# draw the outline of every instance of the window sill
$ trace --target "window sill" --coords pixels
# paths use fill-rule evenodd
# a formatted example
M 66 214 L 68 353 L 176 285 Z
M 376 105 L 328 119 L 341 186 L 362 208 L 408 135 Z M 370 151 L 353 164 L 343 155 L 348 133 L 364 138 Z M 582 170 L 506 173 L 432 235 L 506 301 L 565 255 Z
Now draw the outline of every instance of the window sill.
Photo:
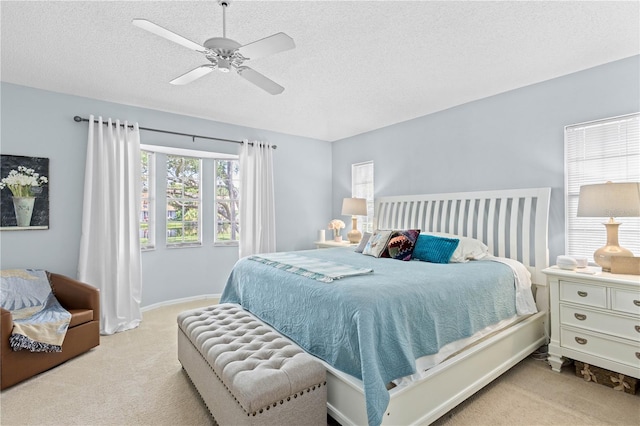
M 239 246 L 239 242 L 237 241 L 229 241 L 227 242 L 214 242 L 214 247 L 237 247 Z
M 167 244 L 166 247 L 167 249 L 171 249 L 190 248 L 195 248 L 202 247 L 202 243 L 200 241 L 199 243 L 181 244 Z

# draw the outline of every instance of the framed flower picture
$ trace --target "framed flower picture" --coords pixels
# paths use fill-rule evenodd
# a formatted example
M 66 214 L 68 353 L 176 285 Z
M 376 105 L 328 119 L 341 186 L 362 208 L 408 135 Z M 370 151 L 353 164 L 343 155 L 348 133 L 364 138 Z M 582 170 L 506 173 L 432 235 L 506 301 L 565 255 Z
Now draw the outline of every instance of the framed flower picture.
M 7 155 L 0 155 L 0 230 L 22 230 L 49 229 L 49 159 L 45 158 Z

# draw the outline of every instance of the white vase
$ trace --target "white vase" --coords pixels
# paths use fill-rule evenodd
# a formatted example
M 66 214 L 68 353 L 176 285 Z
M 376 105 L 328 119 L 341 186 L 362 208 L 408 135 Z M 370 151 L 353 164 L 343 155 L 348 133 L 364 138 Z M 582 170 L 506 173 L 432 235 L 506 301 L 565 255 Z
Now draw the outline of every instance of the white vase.
M 14 210 L 15 212 L 18 227 L 28 227 L 30 226 L 33 210 L 35 199 L 35 197 L 13 197 Z

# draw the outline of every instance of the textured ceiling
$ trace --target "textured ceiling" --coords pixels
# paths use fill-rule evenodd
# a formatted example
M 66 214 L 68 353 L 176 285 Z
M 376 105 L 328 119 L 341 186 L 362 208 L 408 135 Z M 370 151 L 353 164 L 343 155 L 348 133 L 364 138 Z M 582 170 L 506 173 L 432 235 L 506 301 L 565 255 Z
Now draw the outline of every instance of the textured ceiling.
M 280 132 L 333 141 L 500 93 L 640 53 L 640 1 L 559 2 L 349 1 L 233 1 L 227 10 L 227 36 L 243 45 L 281 31 L 294 38 L 297 48 L 247 63 L 286 88 L 282 95 L 271 96 L 234 74 L 214 72 L 186 86 L 171 86 L 168 81 L 206 62 L 203 56 L 131 25 L 132 18 L 145 18 L 201 44 L 206 38 L 222 36 L 222 11 L 216 1 L 1 1 L 1 81 Z

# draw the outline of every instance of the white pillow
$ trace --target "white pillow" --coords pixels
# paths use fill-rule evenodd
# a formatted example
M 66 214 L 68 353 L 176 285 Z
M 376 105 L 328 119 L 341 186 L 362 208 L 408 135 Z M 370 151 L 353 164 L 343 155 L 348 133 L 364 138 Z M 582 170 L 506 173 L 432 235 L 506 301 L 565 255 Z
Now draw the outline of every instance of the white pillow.
M 363 253 L 364 249 L 366 246 L 372 234 L 369 232 L 364 232 L 361 240 L 359 244 L 355 250 L 355 252 L 362 253 Z
M 470 260 L 478 260 L 486 257 L 489 253 L 488 246 L 476 239 L 468 237 L 445 233 L 435 232 L 425 232 L 424 234 L 436 235 L 451 238 L 456 238 L 460 240 L 459 244 L 449 261 L 451 263 L 464 263 Z

